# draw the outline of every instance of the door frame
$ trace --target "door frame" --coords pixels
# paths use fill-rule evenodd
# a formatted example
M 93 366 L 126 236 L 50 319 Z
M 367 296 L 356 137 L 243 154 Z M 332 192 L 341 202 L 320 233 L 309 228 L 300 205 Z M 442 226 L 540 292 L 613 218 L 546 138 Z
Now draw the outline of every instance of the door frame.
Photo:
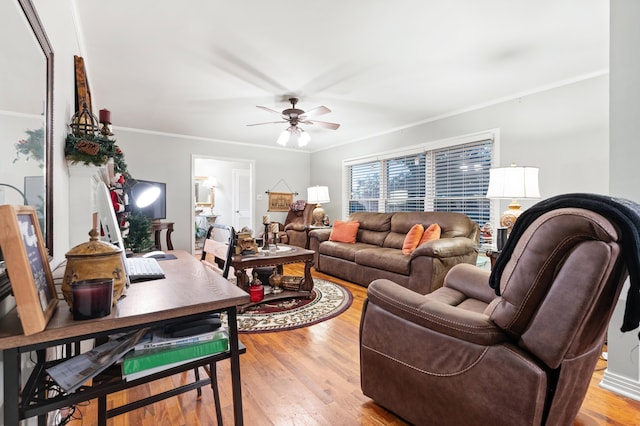
M 251 224 L 254 224 L 255 212 L 255 160 L 243 158 L 223 157 L 199 154 L 192 154 L 190 180 L 189 184 L 191 193 L 191 223 L 194 227 L 196 218 L 195 209 L 196 202 L 194 190 L 194 182 L 197 175 L 195 167 L 197 160 L 212 160 L 218 162 L 229 163 L 229 172 L 228 181 L 231 183 L 230 186 L 234 185 L 231 169 L 239 167 L 233 167 L 233 163 L 240 163 L 246 166 L 249 172 L 249 219 Z M 222 216 L 223 221 L 229 221 L 233 212 L 230 208 L 228 212 L 219 212 Z M 191 231 L 190 244 L 192 252 L 195 253 L 195 232 Z M 229 198 L 234 192 L 235 188 L 224 189 Z

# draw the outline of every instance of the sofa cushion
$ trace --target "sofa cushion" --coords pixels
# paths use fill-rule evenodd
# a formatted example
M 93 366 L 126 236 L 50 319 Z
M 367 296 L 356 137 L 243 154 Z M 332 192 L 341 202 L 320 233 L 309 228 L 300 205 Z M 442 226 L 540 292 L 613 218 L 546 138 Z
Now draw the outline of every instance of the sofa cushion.
M 357 237 L 357 241 L 378 246 L 382 246 L 386 236 L 390 230 L 392 213 L 360 212 L 355 212 L 350 215 L 350 220 L 355 220 L 360 222 L 360 226 Z
M 441 235 L 441 229 L 439 225 L 435 223 L 430 225 L 429 226 L 424 232 L 418 244 L 418 246 L 423 244 L 429 241 L 440 239 Z
M 424 233 L 424 228 L 422 224 L 415 224 L 409 231 L 406 235 L 403 243 L 402 252 L 403 254 L 407 255 L 411 254 L 419 244 Z
M 357 265 L 366 266 L 379 269 L 406 275 L 410 275 L 410 269 L 411 257 L 409 256 L 403 255 L 401 249 L 385 248 L 375 247 L 377 248 L 367 248 L 359 250 L 355 253 L 355 261 Z
M 351 262 L 355 262 L 356 253 L 361 250 L 376 247 L 369 244 L 359 243 L 347 243 L 331 241 L 326 241 L 319 245 L 318 250 L 320 254 L 328 256 L 335 257 L 347 260 Z
M 356 237 L 360 223 L 356 221 L 346 221 L 335 220 L 329 239 L 331 241 L 341 242 L 348 243 L 356 243 Z

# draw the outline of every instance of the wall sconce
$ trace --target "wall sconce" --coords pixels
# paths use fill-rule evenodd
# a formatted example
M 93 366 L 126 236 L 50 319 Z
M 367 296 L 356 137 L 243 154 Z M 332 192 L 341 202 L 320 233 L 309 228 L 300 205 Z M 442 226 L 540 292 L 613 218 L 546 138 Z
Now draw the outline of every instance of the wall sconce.
M 307 187 L 307 202 L 311 204 L 316 204 L 316 208 L 314 209 L 312 214 L 314 219 L 314 223 L 313 226 L 323 226 L 323 222 L 325 214 L 324 210 L 321 206 L 322 203 L 326 203 L 330 202 L 329 192 L 327 186 L 316 186 L 312 187 Z
M 500 225 L 507 228 L 510 234 L 515 222 L 522 212 L 521 206 L 515 198 L 525 199 L 536 198 L 540 198 L 540 194 L 538 182 L 538 173 L 539 169 L 536 167 L 520 167 L 513 164 L 509 167 L 505 167 L 490 169 L 490 173 L 489 186 L 487 192 L 486 197 L 492 199 L 511 199 L 508 210 L 504 211 L 500 220 Z

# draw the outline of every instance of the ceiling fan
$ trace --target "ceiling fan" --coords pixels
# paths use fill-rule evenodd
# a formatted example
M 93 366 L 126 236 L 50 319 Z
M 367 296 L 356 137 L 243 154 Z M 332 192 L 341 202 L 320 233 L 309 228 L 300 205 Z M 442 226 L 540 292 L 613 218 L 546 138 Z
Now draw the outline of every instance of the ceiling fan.
M 324 106 L 319 106 L 306 112 L 296 107 L 299 99 L 293 97 L 288 100 L 291 104 L 291 108 L 287 108 L 280 112 L 270 108 L 261 106 L 256 107 L 278 115 L 283 119 L 278 121 L 249 124 L 247 126 L 253 126 L 266 124 L 289 123 L 290 125 L 286 130 L 282 132 L 277 141 L 278 144 L 285 146 L 289 140 L 291 135 L 298 136 L 298 146 L 304 146 L 310 141 L 310 135 L 298 126 L 299 124 L 314 125 L 325 128 L 335 130 L 339 128 L 340 124 L 314 120 L 312 117 L 326 114 L 332 111 Z

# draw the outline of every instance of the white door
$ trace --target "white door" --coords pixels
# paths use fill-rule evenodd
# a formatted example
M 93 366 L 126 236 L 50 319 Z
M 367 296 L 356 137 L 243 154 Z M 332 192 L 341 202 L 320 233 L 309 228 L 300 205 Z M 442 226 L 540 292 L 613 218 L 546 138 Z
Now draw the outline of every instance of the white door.
M 252 215 L 251 181 L 249 169 L 232 169 L 233 185 L 233 193 L 232 210 L 233 214 L 232 225 L 237 232 L 246 226 L 247 228 L 251 229 L 253 221 Z

